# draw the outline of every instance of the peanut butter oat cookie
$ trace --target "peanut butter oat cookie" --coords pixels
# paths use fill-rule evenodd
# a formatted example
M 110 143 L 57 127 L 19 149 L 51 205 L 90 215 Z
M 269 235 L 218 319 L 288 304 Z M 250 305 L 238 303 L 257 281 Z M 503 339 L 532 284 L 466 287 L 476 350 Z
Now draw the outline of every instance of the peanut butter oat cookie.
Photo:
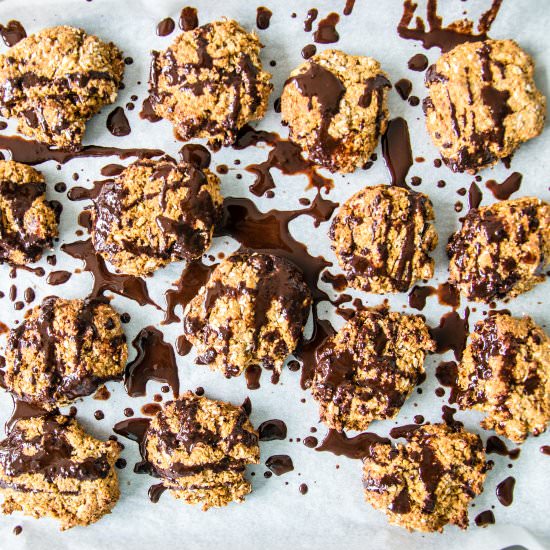
M 493 300 L 516 296 L 527 291 L 545 279 L 544 271 L 550 262 L 550 205 L 536 198 L 526 197 L 517 199 L 498 202 L 492 205 L 470 210 L 463 221 L 461 229 L 452 235 L 447 246 L 447 252 L 450 259 L 450 279 L 468 299 L 489 303 Z
M 541 133 L 545 123 L 546 99 L 537 89 L 534 80 L 534 64 L 532 58 L 527 54 L 512 40 L 487 40 L 482 42 L 461 44 L 442 56 L 426 72 L 426 85 L 430 93 L 423 103 L 428 130 L 444 161 L 454 171 L 474 171 L 511 156 L 520 145 Z
M 354 195 L 340 207 L 331 226 L 330 237 L 333 242 L 332 246 L 351 286 L 363 290 L 380 294 L 391 292 L 405 292 L 419 279 L 430 279 L 434 274 L 434 261 L 428 254 L 435 249 L 438 239 L 433 223 L 434 216 L 431 202 L 426 195 L 407 189 L 382 185 L 365 188 Z
M 335 335 L 327 339 L 316 353 L 316 365 L 312 385 L 313 398 L 319 403 L 321 420 L 332 429 L 365 430 L 373 420 L 394 418 L 424 372 L 423 362 L 427 351 L 435 351 L 435 344 L 430 337 L 427 326 L 420 316 L 408 315 L 392 312 L 384 308 L 369 308 L 357 312 Z
M 64 26 L 45 29 L 20 41 L 5 54 L 0 56 L 0 112 L 3 116 L 17 118 L 19 131 L 25 135 L 44 143 L 66 149 L 79 148 L 84 134 L 86 122 L 104 106 L 115 101 L 124 71 L 124 64 L 121 53 L 114 44 L 103 42 L 95 36 L 86 34 L 82 29 Z
M 197 362 L 222 371 L 226 377 L 239 376 L 248 365 L 262 365 L 279 373 L 286 357 L 294 351 L 302 334 L 309 312 L 311 294 L 300 271 L 286 259 L 272 255 L 255 253 L 237 253 L 221 262 L 214 271 L 207 283 L 185 309 L 184 330 L 185 336 L 197 349 Z
M 351 172 L 368 161 L 387 125 L 388 114 L 386 96 L 391 84 L 377 60 L 369 57 L 349 55 L 341 51 L 329 49 L 317 54 L 293 71 L 286 83 L 281 98 L 281 113 L 283 122 L 289 126 L 291 140 L 301 146 L 307 159 L 334 172 Z
M 190 164 L 162 160 L 140 160 L 127 167 L 114 181 L 106 183 L 94 203 L 92 214 L 92 239 L 95 248 L 104 258 L 124 273 L 135 275 L 147 275 L 171 262 L 184 260 L 189 261 L 200 258 L 210 245 L 214 228 L 221 215 L 222 198 L 220 194 L 219 178 L 207 169 L 201 170 Z
M 411 531 L 415 530 L 428 532 L 443 531 L 443 527 L 449 523 L 465 529 L 468 525 L 468 505 L 473 498 L 482 492 L 487 469 L 483 444 L 478 435 L 455 429 L 443 424 L 417 426 L 408 436 L 406 445 L 398 444 L 395 448 L 388 444 L 375 444 L 364 461 L 363 478 L 366 501 L 375 508 L 385 512 L 390 523 L 404 527 Z
M 539 435 L 545 431 L 550 419 L 550 340 L 542 328 L 535 324 L 531 317 L 515 318 L 505 314 L 495 314 L 477 323 L 470 342 L 465 351 L 458 372 L 458 403 L 463 409 L 472 408 L 488 413 L 481 425 L 486 429 L 492 429 L 517 443 L 522 443 L 529 434 Z
M 59 214 L 54 205 L 46 200 L 46 184 L 42 174 L 29 166 L 17 162 L 0 160 L 0 263 L 5 262 L 14 265 L 20 265 L 39 260 L 44 249 L 52 246 L 53 239 L 58 235 L 58 222 Z
M 153 418 L 145 436 L 143 445 L 145 458 L 149 464 L 154 475 L 162 480 L 162 484 L 168 489 L 174 498 L 181 499 L 190 504 L 201 504 L 203 509 L 224 506 L 233 501 L 242 502 L 247 494 L 251 492 L 251 486 L 244 476 L 247 464 L 258 464 L 260 455 L 257 433 L 252 426 L 244 409 L 228 403 L 197 396 L 190 392 L 183 395 L 179 400 L 166 403 L 161 411 Z
M 153 52 L 153 56 L 149 86 L 151 103 L 157 115 L 172 122 L 176 138 L 186 141 L 198 137 L 206 137 L 213 144 L 231 145 L 235 140 L 239 129 L 249 121 L 264 117 L 271 88 L 270 73 L 263 70 L 259 54 L 262 46 L 256 34 L 246 32 L 235 20 L 222 19 L 180 34 L 169 48 L 161 52 Z
M 0 493 L 3 497 L 2 511 L 7 515 L 20 510 L 26 515 L 37 518 L 49 516 L 60 521 L 62 531 L 78 525 L 84 526 L 95 522 L 113 509 L 119 497 L 119 485 L 114 465 L 120 454 L 120 444 L 114 441 L 100 441 L 87 434 L 73 418 L 60 415 L 48 415 L 19 420 L 10 431 L 7 438 L 0 442 Z
M 6 366 L 2 383 L 16 398 L 49 410 L 69 403 L 79 397 L 90 395 L 106 381 L 122 378 L 127 357 L 127 346 L 119 316 L 110 305 L 98 300 L 67 300 L 56 297 L 48 297 L 38 306 L 30 310 L 22 323 L 10 331 L 5 351 Z

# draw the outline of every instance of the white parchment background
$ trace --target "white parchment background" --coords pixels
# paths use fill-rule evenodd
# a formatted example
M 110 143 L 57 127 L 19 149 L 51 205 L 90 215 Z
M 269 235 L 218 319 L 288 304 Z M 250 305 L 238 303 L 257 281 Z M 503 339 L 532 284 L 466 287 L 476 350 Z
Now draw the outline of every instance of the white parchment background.
M 494 506 L 497 525 L 482 530 L 474 525 L 466 532 L 450 526 L 443 535 L 412 534 L 387 524 L 385 516 L 362 501 L 361 462 L 311 450 L 295 440 L 309 435 L 310 426 L 317 426 L 319 441 L 325 433 L 310 395 L 299 388 L 299 374 L 285 370 L 278 385 L 272 385 L 264 372 L 260 391 L 247 391 L 244 378 L 229 380 L 193 363 L 193 355 L 178 359 L 181 390 L 203 386 L 209 396 L 239 403 L 249 394 L 253 404 L 252 421 L 257 425 L 268 418 L 282 418 L 288 426 L 288 440 L 262 443 L 262 463 L 269 455 L 287 453 L 292 457 L 296 470 L 283 476 L 263 479 L 264 465 L 253 467 L 253 491 L 244 504 L 202 512 L 199 508 L 183 505 L 166 494 L 154 505 L 146 497 L 152 478 L 133 474 L 132 467 L 138 456 L 136 445 L 124 440 L 128 467 L 120 472 L 122 498 L 112 513 L 94 525 L 60 533 L 54 520 L 0 516 L 0 549 L 70 549 L 125 548 L 138 550 L 155 548 L 204 549 L 354 548 L 473 548 L 495 550 L 519 543 L 530 549 L 549 547 L 548 497 L 550 493 L 549 460 L 538 449 L 549 442 L 549 435 L 527 440 L 517 462 L 492 454 L 496 467 L 489 473 L 484 493 L 476 500 L 469 517 Z M 138 118 L 141 102 L 146 96 L 150 49 L 164 49 L 176 35 L 158 38 L 154 31 L 159 20 L 169 16 L 177 20 L 184 1 L 156 0 L 6 0 L 0 1 L 0 22 L 19 19 L 29 34 L 47 26 L 65 24 L 80 26 L 106 40 L 112 40 L 135 62 L 126 68 L 125 89 L 120 92 L 117 105 L 124 106 L 133 94 L 139 95 L 135 111 L 126 111 L 133 130 L 125 139 L 111 136 L 105 125 L 108 107 L 90 123 L 85 142 L 103 145 L 161 148 L 175 157 L 182 144 L 174 141 L 169 123 L 151 124 Z M 419 43 L 400 39 L 395 30 L 401 14 L 401 0 L 357 0 L 352 16 L 340 18 L 338 49 L 376 57 L 394 82 L 405 76 L 414 82 L 413 94 L 423 97 L 422 74 L 407 70 L 407 59 L 421 50 L 433 63 L 439 52 L 435 49 L 425 52 Z M 426 163 L 415 163 L 408 176 L 422 176 L 421 191 L 428 193 L 435 205 L 440 243 L 436 252 L 436 284 L 447 279 L 444 246 L 460 215 L 454 209 L 459 187 L 469 187 L 472 176 L 451 174 L 445 167 L 434 170 L 432 160 L 438 156 L 425 131 L 421 107 L 411 107 L 393 90 L 390 95 L 390 114 L 408 119 L 414 155 L 425 157 Z M 274 13 L 268 31 L 260 31 L 265 66 L 274 73 L 271 107 L 291 69 L 301 62 L 300 49 L 313 38 L 302 30 L 308 8 L 319 7 L 320 19 L 332 11 L 342 14 L 344 0 L 285 1 L 261 0 Z M 550 9 L 547 0 L 505 0 L 491 32 L 492 38 L 515 38 L 537 61 L 537 84 L 548 95 Z M 59 241 L 55 248 L 59 263 L 54 269 L 41 261 L 46 271 L 82 267 L 59 249 L 61 243 L 75 241 L 76 217 L 86 203 L 72 203 L 52 188 L 61 179 L 71 186 L 73 172 L 81 176 L 76 185 L 92 185 L 102 166 L 118 159 L 76 159 L 58 171 L 52 162 L 38 166 L 46 175 L 49 197 L 64 202 Z M 111 399 L 105 402 L 88 398 L 78 403 L 78 419 L 95 435 L 106 438 L 128 405 L 136 411 L 159 390 L 159 384 L 149 383 L 147 400 L 129 399 L 122 384 L 110 383 Z M 526 145 L 513 157 L 512 169 L 524 174 L 522 188 L 513 197 L 531 194 L 549 200 L 549 131 Z M 414 392 L 395 421 L 375 422 L 370 428 L 383 436 L 393 426 L 412 422 L 413 415 L 422 414 L 428 421 L 439 421 L 446 398 L 436 398 L 435 365 L 447 356 L 431 356 L 426 363 L 427 375 L 422 396 Z M 250 148 L 244 151 L 223 150 L 213 156 L 213 165 L 224 163 L 232 169 L 221 180 L 225 196 L 246 196 L 253 176 L 243 170 L 248 163 L 266 160 L 268 149 Z M 0 288 L 5 294 L 15 281 L 21 294 L 28 285 L 36 290 L 36 304 L 45 296 L 56 293 L 69 297 L 85 297 L 91 289 L 90 273 L 75 275 L 63 287 L 50 287 L 44 279 L 19 270 L 16 281 L 8 279 L 9 267 L 0 265 Z M 255 29 L 256 3 L 233 0 L 215 1 L 193 0 L 201 24 L 223 16 L 236 18 L 247 29 Z M 305 177 L 286 177 L 274 170 L 277 186 L 274 199 L 254 199 L 261 210 L 297 208 L 299 196 L 315 197 L 312 189 L 304 194 Z M 363 186 L 390 181 L 379 149 L 378 160 L 370 170 L 336 177 L 331 199 L 341 202 Z M 528 313 L 543 325 L 548 322 L 547 302 L 548 282 L 505 305 L 516 315 Z M 290 225 L 295 235 L 306 242 L 312 251 L 334 261 L 326 235 L 329 223 L 314 228 L 311 217 L 303 216 Z M 143 307 L 117 296 L 112 304 L 133 316 L 126 328 L 129 342 L 144 325 L 159 323 L 163 316 L 150 306 Z M 151 295 L 163 306 L 163 293 L 178 277 L 183 265 L 175 264 L 157 273 L 148 283 Z M 471 9 L 473 18 L 489 7 L 490 1 L 440 0 L 446 22 L 459 17 L 463 9 Z M 511 474 L 517 479 L 513 505 L 505 509 L 495 498 L 495 485 Z M 10 326 L 25 313 L 15 312 L 7 297 L 0 301 L 0 320 Z M 286 134 L 273 108 L 257 127 Z M 432 296 L 424 312 L 430 324 L 436 324 L 444 310 Z M 480 415 L 459 413 L 457 417 L 485 439 L 490 435 L 479 428 Z M 511 172 L 500 166 L 482 173 L 484 181 L 491 178 L 501 181 Z M 0 396 L 0 422 L 11 413 L 11 398 L 3 392 Z M 405 293 L 389 299 L 393 308 L 409 311 Z M 212 252 L 233 250 L 235 242 L 218 238 Z M 178 323 L 165 328 L 166 338 L 173 343 L 181 330 Z M 381 302 L 382 297 L 351 292 L 371 305 Z M 327 315 L 337 327 L 343 323 L 326 303 Z M 482 181 L 483 205 L 494 200 Z M 92 415 L 97 408 L 104 411 L 105 419 L 97 422 Z M 304 482 L 310 490 L 304 497 L 297 489 Z M 12 535 L 14 525 L 23 525 L 21 536 Z M 480 306 L 471 317 L 472 324 L 485 308 Z M 443 190 L 435 186 L 440 178 L 448 183 Z M 235 179 L 236 169 L 242 170 L 243 180 Z M 269 60 L 276 60 L 277 66 L 269 69 Z M 240 167 L 233 166 L 235 158 L 242 161 Z M 14 133 L 12 123 L 4 133 Z

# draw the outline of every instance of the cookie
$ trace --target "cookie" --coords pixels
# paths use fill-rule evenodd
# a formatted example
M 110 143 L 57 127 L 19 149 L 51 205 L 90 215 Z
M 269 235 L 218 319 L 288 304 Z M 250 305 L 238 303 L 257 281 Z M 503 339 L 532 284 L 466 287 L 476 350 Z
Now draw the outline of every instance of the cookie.
M 379 138 L 386 130 L 388 118 L 387 94 L 391 84 L 386 74 L 381 70 L 379 62 L 369 57 L 349 55 L 341 51 L 329 49 L 314 56 L 294 70 L 285 84 L 281 98 L 281 114 L 283 123 L 289 125 L 289 138 L 301 147 L 308 160 L 333 172 L 351 172 L 367 162 L 377 145 Z
M 544 271 L 550 262 L 550 205 L 534 197 L 526 197 L 517 199 L 498 202 L 492 205 L 470 210 L 464 219 L 461 228 L 450 237 L 447 247 L 447 252 L 450 259 L 450 280 L 468 299 L 489 303 L 493 300 L 514 297 L 529 290 L 545 279 Z
M 79 397 L 90 395 L 107 381 L 121 379 L 127 359 L 127 346 L 119 316 L 110 305 L 99 300 L 66 300 L 53 296 L 45 299 L 42 304 L 30 310 L 21 324 L 9 332 L 5 352 L 5 368 L 2 385 L 18 399 L 50 410 L 69 403 Z
M 251 492 L 251 486 L 244 474 L 247 465 L 259 463 L 260 452 L 257 433 L 251 424 L 245 409 L 222 401 L 211 400 L 188 392 L 178 400 L 166 403 L 152 420 L 143 440 L 144 454 L 154 476 L 159 478 L 174 498 L 181 499 L 190 504 L 201 504 L 203 509 L 224 506 L 233 501 L 242 502 L 247 494 Z
M 534 80 L 534 64 L 532 58 L 512 40 L 487 40 L 479 42 L 461 44 L 442 56 L 427 71 L 425 81 L 429 94 L 423 104 L 428 131 L 435 145 L 439 148 L 443 161 L 455 172 L 474 172 L 481 168 L 495 164 L 499 159 L 508 159 L 522 143 L 540 134 L 544 126 L 546 110 L 546 99 L 536 87 Z
M 211 144 L 231 145 L 235 140 L 239 129 L 248 122 L 263 118 L 272 87 L 270 73 L 263 70 L 259 54 L 262 46 L 256 34 L 247 32 L 234 20 L 222 19 L 180 34 L 166 51 L 153 52 L 149 89 L 151 104 L 156 114 L 172 122 L 176 138 L 185 141 L 195 138 L 208 138 Z
M 408 436 L 406 445 L 398 444 L 395 448 L 388 444 L 375 444 L 364 461 L 363 472 L 364 491 L 367 502 L 375 508 L 385 512 L 390 523 L 404 527 L 411 531 L 442 532 L 445 525 L 452 524 L 464 529 L 468 526 L 468 505 L 473 498 L 482 492 L 487 469 L 483 444 L 479 436 L 441 424 L 417 426 Z
M 294 351 L 302 334 L 309 313 L 311 294 L 300 271 L 286 259 L 272 255 L 255 253 L 236 253 L 219 264 L 197 296 L 185 307 L 184 334 L 197 350 L 197 362 L 221 371 L 228 377 L 238 376 L 250 365 L 260 365 L 279 373 L 286 357 Z
M 17 119 L 19 132 L 43 143 L 65 149 L 74 149 L 80 146 L 84 135 L 86 122 L 104 106 L 115 101 L 123 77 L 124 63 L 120 50 L 113 43 L 105 43 L 95 36 L 87 34 L 84 30 L 67 26 L 60 26 L 45 29 L 22 40 L 0 57 L 0 113 L 5 117 Z
M 438 237 L 433 225 L 434 215 L 431 200 L 424 194 L 398 187 L 378 185 L 364 188 L 349 199 L 340 207 L 333 221 L 329 235 L 340 265 L 350 286 L 362 290 L 379 294 L 398 292 L 406 292 L 417 280 L 432 278 L 434 271 L 434 261 L 428 254 L 436 248 Z
M 0 263 L 6 262 L 12 265 L 22 265 L 39 260 L 45 248 L 51 248 L 54 239 L 58 234 L 58 223 L 59 213 L 53 203 L 46 201 L 46 184 L 42 174 L 29 166 L 17 162 L 0 160 Z
M 435 344 L 422 317 L 392 312 L 385 308 L 369 308 L 359 311 L 333 336 L 328 338 L 316 352 L 315 369 L 311 388 L 314 399 L 319 403 L 320 419 L 330 428 L 341 430 L 366 430 L 373 420 L 393 418 L 397 415 L 401 407 L 424 373 L 423 362 L 427 351 L 435 351 Z
M 530 317 L 516 318 L 506 314 L 495 314 L 477 323 L 464 353 L 458 372 L 458 392 L 457 401 L 462 409 L 472 408 L 487 413 L 481 424 L 485 429 L 493 430 L 517 443 L 523 442 L 529 434 L 539 435 L 545 431 L 550 419 L 550 339 L 545 333 Z
M 120 454 L 121 445 L 114 441 L 101 441 L 87 434 L 74 418 L 60 415 L 49 415 L 21 419 L 17 422 L 4 440 L 0 442 L 0 493 L 3 497 L 2 511 L 6 514 L 21 511 L 26 515 L 39 518 L 48 516 L 60 521 L 62 531 L 78 525 L 84 526 L 95 522 L 113 509 L 119 497 L 119 485 L 114 465 Z
M 219 178 L 207 169 L 202 170 L 187 163 L 177 164 L 169 159 L 153 160 L 138 160 L 129 166 L 113 180 L 104 184 L 94 203 L 92 211 L 92 241 L 97 252 L 123 273 L 134 275 L 148 275 L 157 269 L 175 261 L 191 261 L 200 257 L 210 246 L 214 228 L 221 216 L 222 201 Z

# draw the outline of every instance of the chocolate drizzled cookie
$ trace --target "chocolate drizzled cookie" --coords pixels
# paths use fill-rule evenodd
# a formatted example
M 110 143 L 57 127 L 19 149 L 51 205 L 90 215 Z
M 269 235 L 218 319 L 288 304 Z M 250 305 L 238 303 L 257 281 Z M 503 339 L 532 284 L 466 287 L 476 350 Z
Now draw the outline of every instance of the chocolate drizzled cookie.
M 541 327 L 535 324 L 531 317 L 515 318 L 505 314 L 495 314 L 477 323 L 458 369 L 457 401 L 462 409 L 473 408 L 487 413 L 481 424 L 486 429 L 492 429 L 517 443 L 522 443 L 529 434 L 539 435 L 545 431 L 550 419 L 550 339 Z
M 426 195 L 399 187 L 378 185 L 363 189 L 346 201 L 339 209 L 331 226 L 330 235 L 339 263 L 352 287 L 380 294 L 391 292 L 405 292 L 419 279 L 430 279 L 434 274 L 434 261 L 428 254 L 435 249 L 438 239 L 433 223 L 434 216 L 431 202 Z
M 427 351 L 435 351 L 435 344 L 431 338 L 426 324 L 420 316 L 407 315 L 389 311 L 385 308 L 369 308 L 358 312 L 333 336 L 328 338 L 316 352 L 316 364 L 311 388 L 314 399 L 319 403 L 321 420 L 331 428 L 338 429 L 366 430 L 373 420 L 391 418 L 396 415 L 424 372 L 423 362 Z
M 246 32 L 235 20 L 222 19 L 180 34 L 169 48 L 161 52 L 153 52 L 149 85 L 151 104 L 157 115 L 172 122 L 176 138 L 186 141 L 196 137 L 208 137 L 213 144 L 231 145 L 236 138 L 238 130 L 246 123 L 264 116 L 272 86 L 270 82 L 271 75 L 263 70 L 259 54 L 262 47 L 256 34 Z
M 197 396 L 189 392 L 177 400 L 166 403 L 161 411 L 152 419 L 142 442 L 142 451 L 145 461 L 138 470 L 147 472 L 161 479 L 165 488 L 169 489 L 173 497 L 191 504 L 201 503 L 204 511 L 213 506 L 223 506 L 232 501 L 241 502 L 251 490 L 251 486 L 244 476 L 246 465 L 259 463 L 260 452 L 257 433 L 252 426 L 244 409 L 228 403 Z
M 49 248 L 58 233 L 59 212 L 52 203 L 46 200 L 46 184 L 42 174 L 29 166 L 17 162 L 0 160 L 0 263 L 5 262 L 14 265 L 22 265 L 40 259 L 44 248 Z
M 219 263 L 207 283 L 185 309 L 184 330 L 185 336 L 197 349 L 197 362 L 222 371 L 228 377 L 240 375 L 248 365 L 262 365 L 279 373 L 286 357 L 295 350 L 307 319 L 311 302 L 311 294 L 300 271 L 286 259 L 272 255 L 255 253 L 238 253 Z
M 473 498 L 482 492 L 487 469 L 483 444 L 479 436 L 444 424 L 426 424 L 412 429 L 407 436 L 408 441 L 406 445 L 399 444 L 395 447 L 388 444 L 374 444 L 364 461 L 363 472 L 363 482 L 366 501 L 375 508 L 385 512 L 390 523 L 402 526 L 411 531 L 443 531 L 443 527 L 450 523 L 465 529 L 468 525 L 468 505 Z
M 114 44 L 104 42 L 80 29 L 67 26 L 60 26 L 45 29 L 20 41 L 5 54 L 0 56 L 0 112 L 3 116 L 16 118 L 20 132 L 41 142 L 65 149 L 79 148 L 84 134 L 86 122 L 105 105 L 115 101 L 122 79 L 124 68 L 122 54 Z
M 120 379 L 123 373 L 127 357 L 126 339 L 118 315 L 110 305 L 99 300 L 67 300 L 56 297 L 48 297 L 41 304 L 28 312 L 24 322 L 9 332 L 5 352 L 5 370 L 2 377 L 2 385 L 18 399 L 51 410 L 68 403 L 79 397 L 91 394 L 106 381 Z
M 368 161 L 387 125 L 388 113 L 386 103 L 386 96 L 391 84 L 377 61 L 370 57 L 352 56 L 337 50 L 326 50 L 313 57 L 293 71 L 286 83 L 281 98 L 281 111 L 283 123 L 289 125 L 290 139 L 301 146 L 307 159 L 334 172 L 351 172 Z
M 527 291 L 545 279 L 544 271 L 550 262 L 550 206 L 538 198 L 526 197 L 512 200 L 502 201 L 489 206 L 470 210 L 464 219 L 461 228 L 450 237 L 447 247 L 447 252 L 450 259 L 450 280 L 469 299 L 488 303 L 493 300 L 516 296 Z
M 454 171 L 473 171 L 510 157 L 520 144 L 540 134 L 545 123 L 546 99 L 537 89 L 534 80 L 534 62 L 513 40 L 484 40 L 486 41 L 462 44 L 440 57 L 438 61 L 427 70 L 425 81 L 429 94 L 423 104 L 428 130 L 444 161 Z
M 78 525 L 90 525 L 112 510 L 119 497 L 119 486 L 114 464 L 119 457 L 121 445 L 114 441 L 100 441 L 87 434 L 73 418 L 60 415 L 47 415 L 18 420 L 4 441 L 0 441 L 0 493 L 3 497 L 2 511 L 7 515 L 17 510 L 36 518 L 50 516 L 60 521 L 62 531 Z
M 222 198 L 220 194 L 218 177 L 206 169 L 202 170 L 188 163 L 176 163 L 168 159 L 154 160 L 143 159 L 131 164 L 114 180 L 104 184 L 92 210 L 92 239 L 95 248 L 104 258 L 124 273 L 135 275 L 147 275 L 171 262 L 184 260 L 189 261 L 200 258 L 210 245 L 214 228 L 221 215 Z

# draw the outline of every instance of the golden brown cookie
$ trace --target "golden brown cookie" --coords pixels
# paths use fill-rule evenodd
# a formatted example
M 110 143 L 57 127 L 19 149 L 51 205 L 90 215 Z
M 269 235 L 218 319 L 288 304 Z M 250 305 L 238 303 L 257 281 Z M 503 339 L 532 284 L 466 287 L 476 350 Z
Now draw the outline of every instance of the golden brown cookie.
M 550 419 L 550 338 L 530 317 L 516 318 L 506 314 L 495 314 L 477 323 L 464 353 L 458 372 L 458 403 L 462 409 L 473 408 L 488 414 L 480 424 L 486 429 L 492 429 L 517 443 L 522 443 L 529 434 L 539 435 L 545 431 Z
M 17 162 L 0 160 L 0 263 L 6 262 L 13 265 L 20 265 L 39 260 L 44 248 L 50 248 L 54 239 L 58 233 L 58 223 L 59 213 L 52 203 L 46 200 L 46 185 L 43 175 L 31 167 Z
M 450 259 L 450 280 L 469 299 L 488 303 L 493 300 L 516 296 L 527 291 L 545 279 L 544 271 L 550 262 L 550 205 L 534 197 L 526 197 L 517 199 L 498 202 L 492 205 L 470 210 L 464 219 L 461 228 L 450 237 L 447 247 L 447 252 Z
M 66 300 L 53 296 L 45 299 L 41 305 L 30 310 L 21 324 L 9 332 L 5 353 L 6 365 L 2 385 L 18 399 L 50 410 L 69 403 L 79 397 L 90 395 L 106 381 L 121 379 L 127 359 L 127 345 L 119 316 L 110 305 L 99 300 Z
M 104 258 L 124 273 L 135 275 L 147 275 L 171 262 L 184 260 L 189 261 L 200 258 L 210 245 L 215 225 L 221 216 L 221 198 L 219 178 L 207 169 L 202 170 L 187 163 L 177 164 L 169 159 L 153 160 L 144 159 L 133 163 L 112 181 L 104 184 L 92 210 L 92 239 L 95 248 Z
M 246 465 L 259 463 L 260 452 L 257 433 L 251 424 L 244 408 L 198 396 L 188 392 L 176 401 L 167 402 L 152 420 L 145 434 L 143 445 L 145 458 L 149 464 L 154 475 L 162 480 L 162 484 L 168 489 L 174 498 L 181 499 L 190 504 L 201 504 L 203 509 L 224 506 L 233 501 L 242 502 L 247 494 L 251 492 L 251 486 L 244 476 Z
M 184 141 L 199 137 L 209 138 L 211 143 L 229 145 L 235 141 L 239 129 L 249 121 L 259 119 L 264 116 L 272 86 L 269 73 L 263 70 L 259 54 L 262 46 L 256 34 L 247 32 L 234 20 L 222 19 L 182 33 L 174 41 L 170 47 L 161 52 L 153 52 L 153 56 L 149 86 L 151 103 L 157 115 L 172 122 L 176 137 Z
M 120 454 L 121 445 L 114 441 L 100 441 L 87 434 L 73 418 L 60 415 L 49 415 L 21 419 L 13 426 L 6 439 L 0 442 L 0 493 L 3 497 L 2 511 L 7 515 L 20 510 L 26 515 L 38 518 L 49 516 L 60 521 L 62 531 L 78 525 L 84 526 L 95 522 L 113 509 L 119 497 L 119 485 L 114 465 Z
M 480 168 L 494 164 L 500 159 L 507 159 L 524 142 L 540 134 L 544 126 L 546 109 L 546 98 L 537 90 L 534 80 L 534 62 L 513 40 L 487 40 L 482 42 L 464 43 L 443 55 L 426 72 L 426 83 L 429 93 L 423 104 L 428 130 L 444 161 L 455 172 L 469 171 L 474 172 Z
M 434 261 L 428 254 L 435 249 L 438 241 L 437 234 L 433 225 L 434 216 L 431 202 L 426 195 L 399 187 L 379 185 L 364 188 L 346 201 L 339 209 L 331 226 L 330 237 L 333 241 L 332 247 L 351 287 L 379 294 L 391 292 L 406 292 L 417 280 L 432 278 L 434 270 Z
M 319 403 L 321 420 L 331 428 L 339 430 L 366 430 L 373 420 L 394 418 L 424 372 L 423 364 L 426 353 L 435 350 L 435 344 L 431 338 L 426 324 L 420 316 L 408 315 L 392 312 L 385 308 L 369 308 L 358 312 L 333 336 L 328 338 L 316 352 L 316 364 L 311 388 L 314 399 Z
M 375 508 L 385 512 L 390 523 L 404 527 L 411 531 L 415 530 L 428 532 L 443 531 L 443 527 L 449 523 L 465 529 L 468 525 L 468 505 L 473 498 L 482 492 L 487 469 L 483 444 L 479 436 L 442 424 L 417 426 L 407 437 L 407 445 L 399 444 L 395 447 L 388 444 L 375 444 L 364 461 L 363 472 L 363 481 L 366 501 Z
M 114 44 L 104 42 L 80 29 L 67 26 L 60 26 L 45 29 L 22 40 L 0 57 L 0 112 L 3 116 L 17 118 L 19 131 L 25 135 L 44 143 L 66 149 L 79 148 L 84 134 L 86 122 L 104 106 L 115 101 L 122 79 L 124 68 L 122 54 Z
M 368 161 L 387 125 L 388 115 L 386 96 L 391 84 L 377 60 L 369 57 L 349 55 L 341 51 L 329 49 L 314 56 L 294 70 L 285 84 L 281 99 L 281 114 L 283 123 L 289 125 L 289 138 L 302 147 L 305 157 L 312 162 L 328 169 L 332 172 L 351 172 Z
M 197 362 L 222 371 L 226 377 L 238 376 L 250 365 L 261 365 L 279 373 L 286 357 L 295 350 L 308 317 L 312 294 L 303 279 L 302 273 L 291 263 L 285 259 L 274 255 L 244 252 L 235 254 L 220 263 L 197 295 L 185 308 L 184 334 L 197 350 Z

